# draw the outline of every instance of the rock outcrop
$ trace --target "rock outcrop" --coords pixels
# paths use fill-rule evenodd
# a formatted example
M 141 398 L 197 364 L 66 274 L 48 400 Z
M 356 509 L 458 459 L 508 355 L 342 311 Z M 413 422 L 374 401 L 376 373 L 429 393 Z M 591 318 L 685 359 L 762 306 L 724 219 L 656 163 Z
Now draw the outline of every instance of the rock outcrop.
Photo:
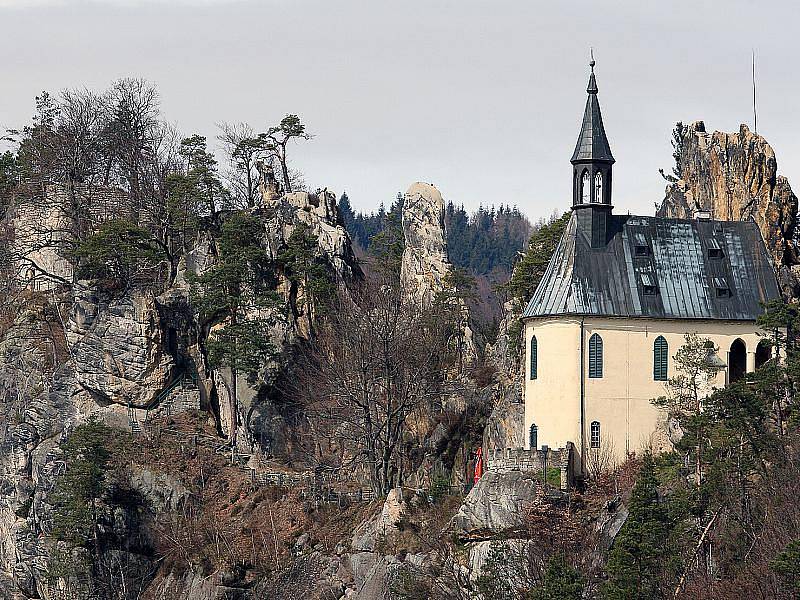
M 38 290 L 51 289 L 56 285 L 71 282 L 75 268 L 68 257 L 77 232 L 87 227 L 95 229 L 111 218 L 133 218 L 133 209 L 126 193 L 119 188 L 86 184 L 67 185 L 51 183 L 41 188 L 28 184 L 21 185 L 14 195 L 12 201 L 10 225 L 13 232 L 13 254 L 16 270 L 21 283 Z
M 450 522 L 449 528 L 461 537 L 482 537 L 488 535 L 492 536 L 517 530 L 524 525 L 524 509 L 531 504 L 541 491 L 541 476 L 530 472 L 515 471 L 505 472 L 488 471 L 475 485 L 466 497 L 457 513 Z
M 484 449 L 509 448 L 519 448 L 525 446 L 524 426 L 525 416 L 525 410 L 521 384 L 516 381 L 505 381 L 501 379 L 494 386 L 492 392 L 492 410 L 484 430 L 483 445 Z
M 175 359 L 169 352 L 169 342 L 154 295 L 138 291 L 109 301 L 101 298 L 87 286 L 78 286 L 66 333 L 77 382 L 100 403 L 110 402 L 141 408 L 151 405 L 168 382 L 175 364 Z
M 420 306 L 430 307 L 439 293 L 456 291 L 456 284 L 450 276 L 454 269 L 447 252 L 447 238 L 444 219 L 445 213 L 445 204 L 440 192 L 431 184 L 416 182 L 409 187 L 403 199 L 402 224 L 405 243 L 401 261 L 401 285 L 407 296 Z M 469 310 L 465 302 L 459 301 L 462 335 L 460 352 L 464 366 L 474 365 L 477 357 L 476 344 L 470 322 Z
M 798 200 L 785 177 L 778 175 L 778 166 L 774 151 L 764 138 L 750 131 L 746 125 L 741 125 L 738 133 L 707 132 L 701 120 L 682 128 L 678 167 L 681 177 L 667 187 L 665 197 L 657 213 L 659 217 L 692 218 L 696 211 L 708 211 L 715 220 L 744 220 L 752 218 L 758 225 L 779 274 L 784 293 L 797 298 L 800 255 L 795 239 L 797 222 Z
M 450 284 L 445 280 L 453 269 L 448 257 L 444 216 L 445 212 L 445 204 L 440 192 L 430 184 L 418 182 L 411 185 L 406 192 L 403 203 L 402 222 L 405 243 L 401 266 L 401 283 L 404 290 L 422 306 L 430 306 L 437 294 L 445 290 Z
M 265 197 L 261 207 L 256 213 L 264 221 L 267 249 L 271 258 L 277 259 L 286 246 L 293 232 L 301 225 L 317 240 L 319 256 L 331 267 L 337 285 L 344 290 L 363 277 L 346 230 L 343 225 L 334 193 L 323 190 L 316 193 L 304 192 L 295 192 L 278 197 Z M 313 330 L 316 317 L 313 303 L 305 301 L 307 292 L 301 285 L 281 276 L 277 289 L 283 296 L 291 312 L 291 322 L 287 323 L 293 330 L 285 334 L 308 338 Z

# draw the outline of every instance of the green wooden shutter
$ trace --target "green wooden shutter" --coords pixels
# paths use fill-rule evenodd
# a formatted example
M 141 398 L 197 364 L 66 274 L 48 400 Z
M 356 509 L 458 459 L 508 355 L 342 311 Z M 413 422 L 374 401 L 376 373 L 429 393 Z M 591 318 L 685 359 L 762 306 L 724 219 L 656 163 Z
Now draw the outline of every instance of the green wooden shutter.
M 532 336 L 530 344 L 530 379 L 533 380 L 537 379 L 538 355 L 537 357 L 538 349 L 537 345 L 537 340 L 535 336 Z
M 658 336 L 654 343 L 654 359 L 653 372 L 654 380 L 659 381 L 667 381 L 668 361 L 668 344 L 663 336 Z
M 589 378 L 603 378 L 603 342 L 601 337 L 595 333 L 590 337 L 589 344 Z

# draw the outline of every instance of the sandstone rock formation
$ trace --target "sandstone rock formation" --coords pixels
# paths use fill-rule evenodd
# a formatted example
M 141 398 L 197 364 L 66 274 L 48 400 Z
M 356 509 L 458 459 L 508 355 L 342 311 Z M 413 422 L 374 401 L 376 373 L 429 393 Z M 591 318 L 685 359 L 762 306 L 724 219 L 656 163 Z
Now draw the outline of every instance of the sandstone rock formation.
M 447 254 L 447 246 L 444 217 L 445 213 L 445 204 L 440 192 L 430 184 L 418 182 L 410 186 L 405 195 L 403 205 L 402 222 L 405 244 L 401 266 L 401 285 L 421 306 L 429 306 L 433 301 L 437 293 L 446 289 L 447 283 L 445 279 L 453 269 Z
M 483 447 L 488 450 L 500 448 L 520 448 L 525 446 L 524 425 L 525 410 L 520 381 L 508 381 L 500 374 L 497 382 L 492 389 L 492 410 L 484 430 Z
M 76 287 L 76 294 L 66 333 L 77 381 L 85 389 L 101 402 L 111 402 L 141 408 L 150 405 L 168 382 L 175 364 L 174 357 L 168 353 L 167 333 L 162 325 L 155 297 L 151 294 L 137 291 L 117 299 L 107 300 L 101 299 L 87 286 Z
M 794 297 L 798 296 L 797 276 L 800 257 L 795 237 L 798 200 L 785 177 L 778 175 L 778 164 L 773 149 L 763 137 L 750 131 L 746 125 L 741 125 L 738 133 L 707 132 L 702 120 L 683 127 L 681 149 L 678 167 L 681 178 L 667 187 L 665 197 L 657 213 L 659 217 L 692 218 L 696 210 L 709 211 L 713 218 L 721 220 L 744 220 L 752 218 L 758 225 L 776 266 L 785 292 Z
M 406 294 L 420 306 L 429 307 L 442 291 L 455 291 L 455 284 L 448 276 L 452 273 L 454 268 L 447 255 L 447 239 L 444 220 L 445 204 L 440 192 L 433 186 L 426 183 L 416 182 L 409 187 L 403 199 L 402 224 L 405 243 L 401 261 L 401 285 Z M 462 339 L 460 351 L 465 366 L 473 365 L 477 357 L 476 345 L 470 323 L 469 309 L 464 302 L 460 301 Z
M 450 523 L 450 529 L 462 537 L 480 537 L 488 534 L 493 535 L 514 531 L 523 526 L 524 508 L 531 504 L 541 490 L 541 480 L 538 474 L 519 471 L 501 472 L 489 471 L 478 481 L 465 498 L 460 508 Z

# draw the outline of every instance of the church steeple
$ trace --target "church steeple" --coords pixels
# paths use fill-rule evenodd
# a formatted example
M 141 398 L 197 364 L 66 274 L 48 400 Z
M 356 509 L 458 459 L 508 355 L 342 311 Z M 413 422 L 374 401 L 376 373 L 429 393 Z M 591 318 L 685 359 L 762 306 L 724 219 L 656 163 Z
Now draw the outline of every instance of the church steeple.
M 594 70 L 595 62 L 593 58 L 590 63 L 591 71 L 587 88 L 588 95 L 581 129 L 571 161 L 573 168 L 573 210 L 577 211 L 579 229 L 586 233 L 593 248 L 605 246 L 612 207 L 611 202 L 612 166 L 615 161 L 613 157 L 603 124 L 599 102 L 597 98 L 598 89 Z

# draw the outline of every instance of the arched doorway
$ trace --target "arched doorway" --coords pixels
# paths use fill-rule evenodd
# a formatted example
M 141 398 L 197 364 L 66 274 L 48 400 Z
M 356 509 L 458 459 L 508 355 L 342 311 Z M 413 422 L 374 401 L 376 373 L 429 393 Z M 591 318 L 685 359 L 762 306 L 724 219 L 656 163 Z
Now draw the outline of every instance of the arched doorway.
M 530 449 L 534 450 L 538 449 L 538 428 L 536 424 L 531 424 L 529 431 L 529 439 Z
M 733 383 L 744 377 L 746 370 L 746 348 L 745 344 L 742 340 L 738 338 L 731 344 L 728 359 L 728 367 L 729 383 Z
M 771 359 L 772 355 L 772 351 L 771 344 L 766 340 L 761 340 L 758 344 L 756 349 L 755 356 L 755 368 L 758 369 Z

